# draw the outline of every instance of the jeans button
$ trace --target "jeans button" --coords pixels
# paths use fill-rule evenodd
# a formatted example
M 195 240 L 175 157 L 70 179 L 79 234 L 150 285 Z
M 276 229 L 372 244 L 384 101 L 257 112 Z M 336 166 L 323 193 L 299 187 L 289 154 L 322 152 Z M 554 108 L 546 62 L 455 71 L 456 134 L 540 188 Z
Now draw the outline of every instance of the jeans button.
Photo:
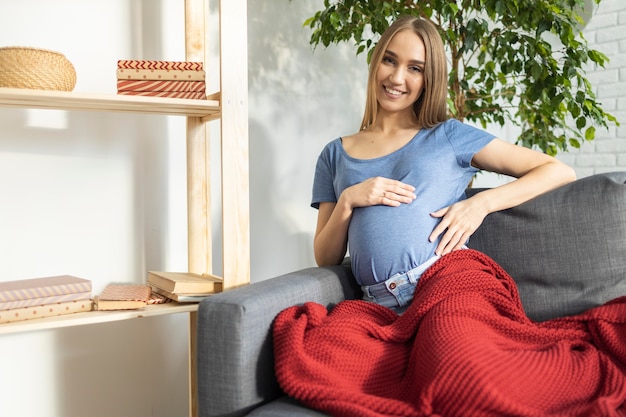
M 396 288 L 396 283 L 392 282 L 391 284 L 390 282 L 389 288 L 392 290 Z

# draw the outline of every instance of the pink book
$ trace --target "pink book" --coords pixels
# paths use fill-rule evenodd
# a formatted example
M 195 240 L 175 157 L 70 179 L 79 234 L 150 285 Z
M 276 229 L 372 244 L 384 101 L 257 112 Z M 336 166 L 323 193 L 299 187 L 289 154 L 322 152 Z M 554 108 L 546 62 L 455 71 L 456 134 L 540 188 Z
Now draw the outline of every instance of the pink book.
M 39 306 L 65 302 L 87 300 L 91 298 L 91 290 L 86 292 L 65 294 L 19 300 L 0 302 L 0 311 L 33 306 Z
M 108 284 L 98 298 L 101 300 L 110 301 L 140 301 L 147 302 L 151 294 L 151 289 L 148 285 L 126 284 Z
M 89 280 L 68 275 L 59 276 L 0 282 L 0 302 L 5 302 L 38 298 L 57 296 L 68 294 L 91 292 L 93 283 Z
M 151 295 L 151 289 L 148 285 L 126 284 L 108 284 L 101 294 L 94 298 L 95 310 L 117 310 L 142 309 L 147 305 Z
M 51 317 L 83 312 L 88 312 L 93 310 L 93 303 L 91 299 L 84 300 L 70 301 L 40 306 L 33 306 L 1 311 L 0 312 L 0 323 L 9 323 L 18 321 L 29 320 L 40 318 Z

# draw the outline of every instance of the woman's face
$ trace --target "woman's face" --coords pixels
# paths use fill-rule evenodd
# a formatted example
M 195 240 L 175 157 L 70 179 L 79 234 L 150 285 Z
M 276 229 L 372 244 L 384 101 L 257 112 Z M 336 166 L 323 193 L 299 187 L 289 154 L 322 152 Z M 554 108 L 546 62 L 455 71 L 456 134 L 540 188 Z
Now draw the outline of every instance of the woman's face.
M 425 47 L 420 37 L 411 30 L 402 30 L 393 36 L 385 52 L 376 74 L 376 90 L 379 109 L 388 112 L 399 112 L 408 111 L 413 112 L 413 105 L 422 94 L 424 83 Z

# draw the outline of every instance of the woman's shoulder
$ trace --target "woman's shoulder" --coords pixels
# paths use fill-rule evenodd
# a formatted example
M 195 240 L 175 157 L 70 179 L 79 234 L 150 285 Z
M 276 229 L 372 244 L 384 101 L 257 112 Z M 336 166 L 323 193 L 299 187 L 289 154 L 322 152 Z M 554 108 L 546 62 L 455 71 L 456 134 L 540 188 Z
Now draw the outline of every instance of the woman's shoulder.
M 356 144 L 360 142 L 366 134 L 363 130 L 353 134 L 343 136 L 339 138 L 339 143 L 344 150 L 348 153 L 351 148 Z
M 461 153 L 466 152 L 473 153 L 482 148 L 497 136 L 491 133 L 472 125 L 456 119 L 451 118 L 441 123 L 436 136 L 446 139 L 456 151 Z
M 339 138 L 340 140 L 344 145 L 358 141 L 365 137 L 369 133 L 366 131 L 361 131 L 348 135 L 344 135 Z
M 342 137 L 338 137 L 328 142 L 324 147 L 324 151 L 326 152 L 335 150 L 341 147 L 342 143 Z
M 342 151 L 342 137 L 337 137 L 324 145 L 324 146 L 320 153 L 319 157 L 322 159 L 334 159 L 340 155 Z
M 489 135 L 489 133 L 472 125 L 459 120 L 454 118 L 449 118 L 432 128 L 432 132 L 438 134 L 442 134 L 449 138 L 456 138 L 463 135 Z
M 471 126 L 457 119 L 450 117 L 435 127 L 446 129 L 445 130 L 459 129 L 463 129 L 467 127 L 471 127 Z

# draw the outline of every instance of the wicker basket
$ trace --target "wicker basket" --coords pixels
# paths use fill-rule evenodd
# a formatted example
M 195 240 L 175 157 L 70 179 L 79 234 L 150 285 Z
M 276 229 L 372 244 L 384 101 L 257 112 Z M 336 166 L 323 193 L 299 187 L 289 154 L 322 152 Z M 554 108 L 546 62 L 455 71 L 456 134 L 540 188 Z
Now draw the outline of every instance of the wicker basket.
M 0 87 L 66 91 L 72 91 L 76 83 L 76 73 L 74 67 L 65 56 L 57 52 L 43 49 L 26 47 L 1 47 L 0 52 Z

